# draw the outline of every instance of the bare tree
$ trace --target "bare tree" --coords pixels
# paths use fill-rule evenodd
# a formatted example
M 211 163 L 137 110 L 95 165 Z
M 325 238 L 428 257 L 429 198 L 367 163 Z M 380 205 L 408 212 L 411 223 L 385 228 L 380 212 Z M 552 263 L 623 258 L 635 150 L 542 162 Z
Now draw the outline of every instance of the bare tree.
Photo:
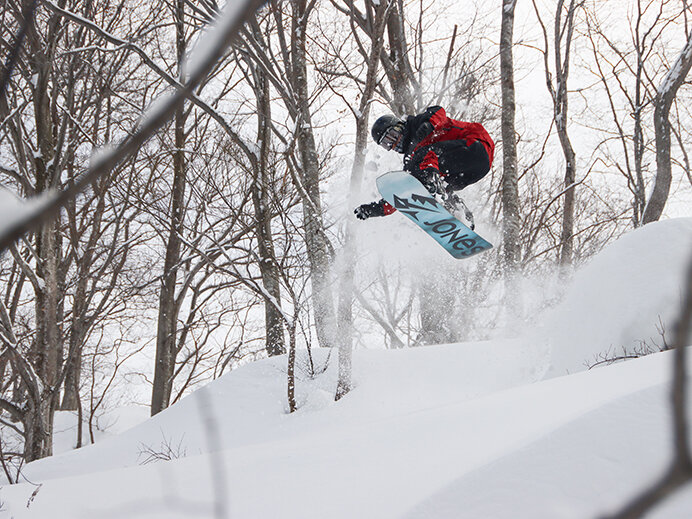
M 632 195 L 632 224 L 636 227 L 642 225 L 644 212 L 649 194 L 647 190 L 649 182 L 649 156 L 654 153 L 653 125 L 646 124 L 653 116 L 657 87 L 660 79 L 661 62 L 666 62 L 666 48 L 665 37 L 668 32 L 680 29 L 681 20 L 691 8 L 683 3 L 681 7 L 670 1 L 656 2 L 649 0 L 637 0 L 628 18 L 629 38 L 621 40 L 608 22 L 614 17 L 613 11 L 602 12 L 600 5 L 593 4 L 587 11 L 588 38 L 593 52 L 593 67 L 589 70 L 603 87 L 614 127 L 610 126 L 600 129 L 607 137 L 600 146 L 605 160 L 622 174 Z M 609 145 L 612 140 L 618 141 L 619 149 L 611 152 Z M 592 118 L 602 107 L 598 103 L 592 113 Z M 680 144 L 684 159 L 684 147 Z M 680 140 L 679 131 L 675 137 Z
M 281 262 L 278 257 L 273 258 L 279 280 L 282 285 L 280 292 L 284 292 L 288 297 L 288 304 L 291 308 L 290 312 L 284 309 L 284 305 L 268 290 L 263 275 L 254 275 L 253 270 L 261 261 L 259 255 L 251 249 L 239 245 L 233 248 L 242 256 L 232 259 L 227 251 L 222 252 L 229 261 L 225 263 L 213 263 L 215 269 L 248 288 L 258 296 L 264 299 L 266 305 L 273 305 L 276 312 L 280 315 L 282 322 L 288 333 L 287 356 L 287 400 L 289 412 L 295 412 L 298 407 L 295 394 L 296 386 L 296 358 L 300 317 L 306 306 L 304 293 L 305 285 L 302 281 L 308 277 L 293 276 L 292 272 L 297 268 L 308 272 L 309 268 L 302 268 L 294 263 L 291 250 L 296 247 L 292 236 L 298 233 L 288 231 L 285 235 L 286 243 Z M 282 223 L 287 230 L 291 228 L 289 210 L 277 216 L 284 220 Z M 304 254 L 299 254 L 301 261 Z
M 514 14 L 517 0 L 504 0 L 502 6 L 502 19 L 500 41 L 500 56 L 502 108 L 502 138 L 503 160 L 502 189 L 503 241 L 506 283 L 510 298 L 512 308 L 516 307 L 517 286 L 515 286 L 516 272 L 520 258 L 520 225 L 516 138 L 515 117 L 516 110 L 514 77 L 513 44 Z
M 259 161 L 253 179 L 252 189 L 253 203 L 255 210 L 256 230 L 259 258 L 259 266 L 265 290 L 271 295 L 272 301 L 265 301 L 266 350 L 269 357 L 286 353 L 281 303 L 280 274 L 277 262 L 272 228 L 273 214 L 271 203 L 272 166 L 270 165 L 272 136 L 272 118 L 269 80 L 261 69 L 255 67 L 254 71 L 257 102 L 258 123 Z
M 292 2 L 289 9 L 278 2 L 271 2 L 266 16 L 244 33 L 246 44 L 238 49 L 261 68 L 280 96 L 287 111 L 291 126 L 289 135 L 276 134 L 287 146 L 286 160 L 291 177 L 301 198 L 303 213 L 304 237 L 311 270 L 312 300 L 319 346 L 327 347 L 336 345 L 336 318 L 330 273 L 332 248 L 326 232 L 320 190 L 322 174 L 321 159 L 318 149 L 312 119 L 311 102 L 316 94 L 311 91 L 309 81 L 307 41 L 310 30 L 311 15 L 316 7 L 315 0 Z
M 336 342 L 336 319 L 330 279 L 330 249 L 324 226 L 320 193 L 320 169 L 310 107 L 310 95 L 308 83 L 308 59 L 306 47 L 310 16 L 316 4 L 314 0 L 297 0 L 292 3 L 291 28 L 291 65 L 289 79 L 295 96 L 296 118 L 296 142 L 298 150 L 300 179 L 306 197 L 303 203 L 306 244 L 312 273 L 314 308 L 318 338 L 321 346 L 334 346 Z
M 386 21 L 393 3 L 389 0 L 382 2 L 365 2 L 366 13 L 371 19 L 363 21 L 369 27 L 370 49 L 366 48 L 357 34 L 357 26 L 353 20 L 355 14 L 351 9 L 349 17 L 352 33 L 356 41 L 360 56 L 366 63 L 365 81 L 359 94 L 360 100 L 358 107 L 349 106 L 356 122 L 356 139 L 349 188 L 349 207 L 355 206 L 355 195 L 359 192 L 362 181 L 367 144 L 369 136 L 369 116 L 377 84 L 377 76 L 383 44 L 383 37 Z M 355 248 L 356 231 L 353 218 L 346 221 L 345 241 L 339 257 L 339 303 L 338 307 L 339 373 L 335 397 L 337 401 L 350 391 L 351 387 L 352 352 L 353 342 L 352 334 L 353 316 L 354 283 L 357 253 Z M 352 77 L 356 77 L 351 71 L 346 71 Z
M 685 80 L 692 66 L 692 34 L 691 32 L 685 46 L 657 89 L 655 100 L 654 123 L 656 138 L 656 158 L 657 170 L 652 192 L 641 219 L 644 224 L 656 221 L 661 217 L 668 197 L 672 180 L 671 153 L 671 128 L 669 117 L 671 107 L 676 97 L 678 90 Z
M 111 192 L 114 181 L 126 183 L 133 173 L 134 167 L 129 167 L 126 175 L 122 173 L 113 178 L 103 179 L 94 183 L 94 203 L 77 209 L 70 204 L 66 208 L 69 254 L 74 260 L 74 278 L 66 280 L 66 293 L 69 297 L 70 305 L 66 313 L 66 333 L 68 340 L 66 358 L 64 390 L 61 405 L 62 410 L 80 410 L 80 386 L 83 355 L 98 327 L 106 327 L 112 322 L 117 322 L 127 310 L 124 301 L 132 301 L 141 295 L 141 285 L 132 282 L 141 278 L 142 271 L 132 264 L 130 254 L 145 238 L 134 221 L 138 213 L 131 210 L 125 202 Z
M 176 289 L 182 243 L 182 236 L 185 217 L 185 205 L 187 178 L 185 151 L 186 141 L 186 112 L 182 103 L 175 111 L 174 120 L 173 177 L 169 212 L 170 216 L 169 230 L 165 245 L 166 251 L 160 290 L 155 363 L 151 408 L 151 414 L 154 415 L 169 406 L 173 382 L 176 359 L 178 313 L 176 303 Z M 187 49 L 187 38 L 185 27 L 185 4 L 183 0 L 176 0 L 172 7 L 175 30 L 175 47 L 178 76 L 182 77 L 184 72 L 182 68 Z
M 569 76 L 572 42 L 573 44 L 575 14 L 584 3 L 571 0 L 566 7 L 564 0 L 558 0 L 555 11 L 553 35 L 554 70 L 555 78 L 553 83 L 553 75 L 549 62 L 549 45 L 548 32 L 543 22 L 537 5 L 533 0 L 534 8 L 544 36 L 544 62 L 546 74 L 546 83 L 553 103 L 554 111 L 553 117 L 565 160 L 564 197 L 561 238 L 560 257 L 559 261 L 562 266 L 568 266 L 572 264 L 573 255 L 575 218 L 576 156 L 568 132 L 569 115 L 568 110 L 568 90 L 567 85 Z

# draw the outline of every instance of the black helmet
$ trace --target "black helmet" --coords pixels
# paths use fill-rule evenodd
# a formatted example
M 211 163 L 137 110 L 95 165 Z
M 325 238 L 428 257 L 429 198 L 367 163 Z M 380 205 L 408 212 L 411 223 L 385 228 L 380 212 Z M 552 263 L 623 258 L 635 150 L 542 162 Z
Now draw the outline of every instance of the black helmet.
M 381 141 L 386 131 L 391 127 L 401 123 L 401 121 L 393 115 L 389 114 L 388 115 L 384 115 L 378 118 L 373 125 L 371 130 L 371 134 L 375 142 L 379 144 Z

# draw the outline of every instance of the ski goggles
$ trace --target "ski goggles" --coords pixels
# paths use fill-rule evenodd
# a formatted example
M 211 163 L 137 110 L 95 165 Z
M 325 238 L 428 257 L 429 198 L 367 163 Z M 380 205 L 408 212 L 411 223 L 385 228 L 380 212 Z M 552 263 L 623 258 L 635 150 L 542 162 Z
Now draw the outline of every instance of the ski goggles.
M 403 132 L 403 123 L 398 123 L 388 128 L 384 133 L 378 142 L 378 144 L 387 150 L 391 150 L 395 148 L 400 142 L 402 138 Z

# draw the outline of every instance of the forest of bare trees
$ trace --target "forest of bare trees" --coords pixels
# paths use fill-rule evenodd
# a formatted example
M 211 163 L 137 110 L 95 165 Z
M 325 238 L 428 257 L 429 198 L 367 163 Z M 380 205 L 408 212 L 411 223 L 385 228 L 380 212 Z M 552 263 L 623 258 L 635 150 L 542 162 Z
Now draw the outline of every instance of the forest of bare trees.
M 287 409 L 295 410 L 296 349 L 331 348 L 340 372 L 336 400 L 351 390 L 351 351 L 375 337 L 389 349 L 484 338 L 492 329 L 537 310 L 521 300 L 521 279 L 563 279 L 623 232 L 675 214 L 668 201 L 689 199 L 692 188 L 690 158 L 692 95 L 688 74 L 692 64 L 692 6 L 681 0 L 582 1 L 469 3 L 457 16 L 454 1 L 354 0 L 244 1 L 232 10 L 212 0 L 2 0 L 0 28 L 3 67 L 0 88 L 0 455 L 6 476 L 12 482 L 20 464 L 51 455 L 54 417 L 59 410 L 75 412 L 80 424 L 76 447 L 90 443 L 102 411 L 121 397 L 128 381 L 144 388 L 152 416 L 173 404 L 195 387 L 253 358 L 287 354 Z M 392 158 L 375 149 L 368 132 L 375 116 L 414 114 L 439 103 L 456 119 L 482 122 L 499 147 L 492 171 L 466 200 L 494 238 L 495 248 L 473 263 L 439 265 L 436 276 L 421 276 L 403 257 L 372 250 L 365 224 L 354 220 L 351 209 L 373 195 L 374 176 L 392 168 Z M 219 17 L 213 38 L 206 27 Z

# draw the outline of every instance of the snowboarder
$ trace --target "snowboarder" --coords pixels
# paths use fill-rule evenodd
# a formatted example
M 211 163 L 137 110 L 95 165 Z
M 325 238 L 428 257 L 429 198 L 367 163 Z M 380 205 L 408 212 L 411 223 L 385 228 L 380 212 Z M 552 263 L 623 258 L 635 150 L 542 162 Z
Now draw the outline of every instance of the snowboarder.
M 377 119 L 371 129 L 372 138 L 383 148 L 404 154 L 404 169 L 420 181 L 432 195 L 441 195 L 444 205 L 452 212 L 462 205 L 473 229 L 472 216 L 461 200 L 454 192 L 478 181 L 488 173 L 492 164 L 494 151 L 494 142 L 480 123 L 458 121 L 447 117 L 445 110 L 439 106 L 432 106 L 420 114 L 407 117 L 405 121 L 391 115 L 385 115 Z M 361 205 L 354 210 L 356 217 L 362 220 L 375 216 L 386 216 L 397 210 L 383 199 L 375 202 Z

